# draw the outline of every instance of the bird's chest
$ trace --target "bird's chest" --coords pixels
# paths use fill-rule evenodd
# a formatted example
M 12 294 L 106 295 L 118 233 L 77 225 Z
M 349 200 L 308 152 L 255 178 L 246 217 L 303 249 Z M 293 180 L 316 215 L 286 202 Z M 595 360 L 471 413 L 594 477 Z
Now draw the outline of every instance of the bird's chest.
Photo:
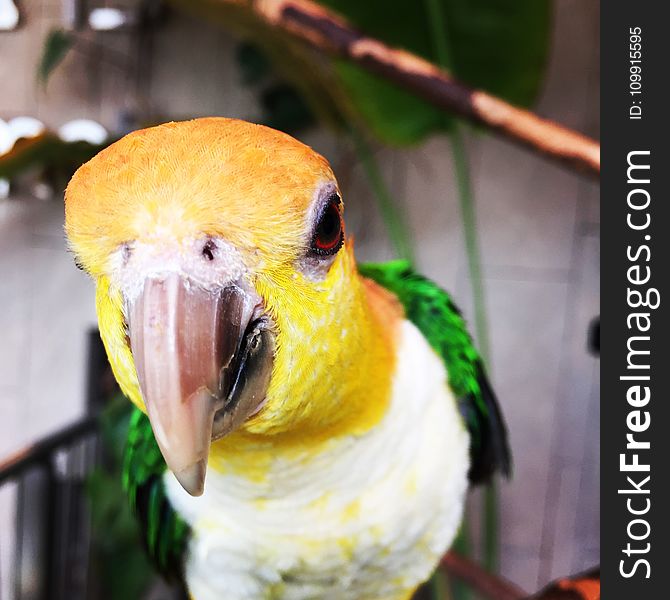
M 280 598 L 293 599 L 403 599 L 430 574 L 440 556 L 448 548 L 459 525 L 467 482 L 469 441 L 445 381 L 445 373 L 439 360 L 416 339 L 418 332 L 412 328 L 405 332 L 406 356 L 400 356 L 391 405 L 382 422 L 365 435 L 334 440 L 314 455 L 278 453 L 270 462 L 262 478 L 249 478 L 239 473 L 209 471 L 204 495 L 198 499 L 187 496 L 170 476 L 167 481 L 168 493 L 175 507 L 191 523 L 193 531 L 186 568 L 187 583 L 195 600 Z M 426 375 L 418 382 L 417 369 Z

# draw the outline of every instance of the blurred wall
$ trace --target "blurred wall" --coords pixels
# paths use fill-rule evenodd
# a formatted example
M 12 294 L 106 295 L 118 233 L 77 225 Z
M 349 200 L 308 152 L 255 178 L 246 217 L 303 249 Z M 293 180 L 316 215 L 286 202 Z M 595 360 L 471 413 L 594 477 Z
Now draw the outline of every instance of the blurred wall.
M 575 175 L 506 142 L 480 135 L 470 135 L 468 143 L 475 188 L 492 348 L 492 377 L 510 427 L 515 466 L 514 479 L 501 485 L 501 568 L 504 575 L 530 591 L 552 578 L 599 562 L 599 364 L 586 349 L 587 326 L 599 310 L 599 190 L 596 182 Z M 53 75 L 46 91 L 35 85 L 36 66 L 47 31 L 62 24 L 60 0 L 21 2 L 23 24 L 16 32 L 0 32 L 0 119 L 32 114 L 54 128 L 75 117 L 99 119 L 110 131 L 123 131 L 130 115 L 151 114 L 175 119 L 214 114 L 254 119 L 259 113 L 252 94 L 240 86 L 233 56 L 235 42 L 221 31 L 180 15 L 167 21 L 152 38 L 139 46 L 129 33 L 98 34 L 95 47 L 71 53 Z M 47 202 L 19 193 L 0 205 L 0 457 L 76 418 L 84 408 L 85 330 L 95 323 L 92 283 L 72 264 L 62 237 L 63 210 L 60 196 Z M 452 292 L 468 317 L 472 315 L 471 296 L 448 140 L 439 138 L 411 150 L 382 150 L 377 154 L 396 197 L 404 203 L 416 241 L 419 267 Z M 578 130 L 599 138 L 599 4 L 597 0 L 557 0 L 549 73 L 536 111 Z M 315 132 L 305 139 L 330 159 L 344 189 L 350 230 L 355 234 L 360 259 L 385 259 L 393 256 L 366 181 L 349 148 L 325 132 Z M 6 548 L 13 516 L 12 489 L 0 492 L 0 548 Z M 7 554 L 0 554 L 0 574 L 9 569 Z

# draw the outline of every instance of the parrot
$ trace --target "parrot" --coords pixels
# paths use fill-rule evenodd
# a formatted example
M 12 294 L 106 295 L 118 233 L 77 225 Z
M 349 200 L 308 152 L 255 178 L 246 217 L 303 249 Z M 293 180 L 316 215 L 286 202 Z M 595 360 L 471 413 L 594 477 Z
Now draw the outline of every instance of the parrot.
M 506 426 L 479 354 L 450 295 L 403 260 L 358 265 L 352 237 L 346 234 L 342 193 L 328 161 L 310 147 L 282 132 L 234 118 L 208 117 L 138 129 L 113 143 L 76 170 L 65 191 L 65 233 L 76 263 L 94 279 L 99 331 L 120 390 L 133 404 L 121 477 L 149 556 L 160 573 L 182 582 L 192 600 L 303 599 L 407 600 L 430 577 L 460 529 L 468 488 L 500 473 L 509 476 L 511 460 Z

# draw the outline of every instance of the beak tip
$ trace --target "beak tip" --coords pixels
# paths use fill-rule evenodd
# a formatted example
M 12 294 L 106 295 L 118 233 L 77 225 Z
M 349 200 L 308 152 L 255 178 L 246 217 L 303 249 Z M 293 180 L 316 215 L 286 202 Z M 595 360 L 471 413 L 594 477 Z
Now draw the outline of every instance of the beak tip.
M 177 480 L 187 493 L 194 497 L 201 496 L 204 491 L 204 486 L 206 470 L 206 463 L 205 459 L 203 459 L 179 471 L 174 473 Z

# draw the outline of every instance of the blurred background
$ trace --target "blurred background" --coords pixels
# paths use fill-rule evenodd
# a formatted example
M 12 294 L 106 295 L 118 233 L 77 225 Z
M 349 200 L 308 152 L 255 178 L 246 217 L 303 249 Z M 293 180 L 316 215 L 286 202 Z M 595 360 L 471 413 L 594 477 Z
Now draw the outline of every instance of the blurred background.
M 468 552 L 530 592 L 552 579 L 599 563 L 599 363 L 589 344 L 589 331 L 599 312 L 599 190 L 597 181 L 451 118 L 348 65 L 300 48 L 237 14 L 226 13 L 223 1 L 37 0 L 0 2 L 0 461 L 84 418 L 101 395 L 114 395 L 90 331 L 96 327 L 93 284 L 74 264 L 63 239 L 63 189 L 72 170 L 96 150 L 131 130 L 154 123 L 206 115 L 220 115 L 267 123 L 292 133 L 328 157 L 340 182 L 359 260 L 387 260 L 399 255 L 413 256 L 417 267 L 452 293 L 479 339 L 509 427 L 514 458 L 514 478 L 497 485 L 497 524 L 484 509 L 486 492 L 473 493 L 469 509 Z M 450 67 L 461 79 L 597 139 L 599 135 L 599 4 L 598 0 L 498 1 L 356 2 L 326 2 L 369 33 Z M 35 565 L 17 558 L 35 543 L 25 526 L 28 507 L 42 491 L 14 475 L 0 481 L 0 598 L 40 598 L 30 584 Z M 104 493 L 92 483 L 85 450 L 75 459 L 58 452 L 49 455 L 54 483 L 85 490 L 88 498 Z M 85 519 L 75 539 L 92 539 Z

